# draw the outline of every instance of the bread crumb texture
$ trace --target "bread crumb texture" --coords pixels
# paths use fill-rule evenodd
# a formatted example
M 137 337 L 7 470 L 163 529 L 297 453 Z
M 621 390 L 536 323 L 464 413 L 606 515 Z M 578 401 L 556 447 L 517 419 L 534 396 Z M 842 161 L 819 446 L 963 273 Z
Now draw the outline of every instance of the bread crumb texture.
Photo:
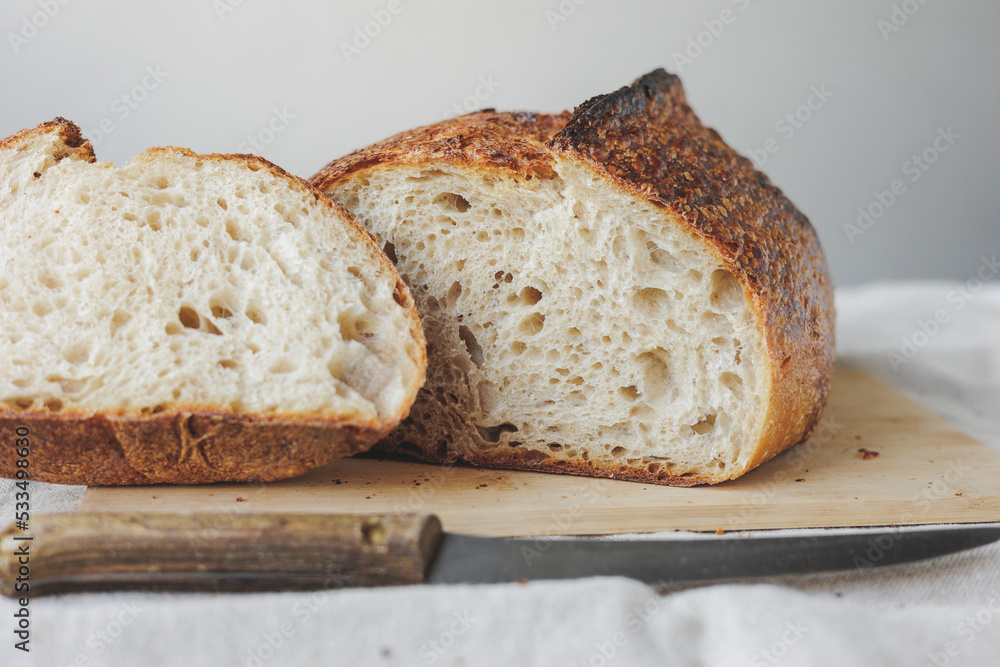
M 811 226 L 782 195 L 697 120 L 685 105 L 661 134 L 642 135 L 649 111 L 665 104 L 642 86 L 666 86 L 681 96 L 676 80 L 656 80 L 618 91 L 627 101 L 599 98 L 582 106 L 573 117 L 483 112 L 400 135 L 331 164 L 312 181 L 354 213 L 379 239 L 415 295 L 429 342 L 428 380 L 409 419 L 392 436 L 389 447 L 434 460 L 464 459 L 480 465 L 549 470 L 683 485 L 732 479 L 805 437 L 819 418 L 832 366 L 832 294 L 825 262 Z M 724 243 L 689 203 L 695 193 L 716 218 L 734 216 Z M 594 119 L 598 103 L 615 105 L 614 118 Z M 751 258 L 783 256 L 768 267 Z M 630 159 L 644 165 L 630 171 L 618 162 Z M 655 169 L 669 184 L 644 177 Z M 782 279 L 796 283 L 795 291 L 782 287 Z M 602 138 L 616 145 L 597 148 Z M 792 279 L 779 273 L 803 271 Z
M 305 467 L 365 448 L 405 416 L 424 375 L 423 339 L 410 294 L 366 231 L 304 182 L 253 156 L 198 155 L 183 149 L 153 148 L 122 167 L 95 161 L 89 145 L 70 122 L 59 119 L 6 139 L 0 146 L 0 413 L 10 423 L 32 422 L 42 431 L 55 421 L 78 423 L 80 436 L 103 434 L 90 446 L 111 450 L 133 469 L 122 481 L 212 481 L 249 476 L 275 455 L 272 477 L 303 472 Z M 67 449 L 61 476 L 85 483 L 116 483 L 113 474 L 88 478 L 88 465 L 72 458 L 70 444 L 51 442 L 47 447 Z M 286 437 L 273 428 L 274 452 L 250 443 L 256 425 L 286 428 Z M 135 432 L 143 423 L 143 437 L 167 448 L 158 454 L 119 450 L 142 447 Z M 311 427 L 309 454 L 297 450 L 295 427 Z M 176 475 L 188 458 L 206 474 Z

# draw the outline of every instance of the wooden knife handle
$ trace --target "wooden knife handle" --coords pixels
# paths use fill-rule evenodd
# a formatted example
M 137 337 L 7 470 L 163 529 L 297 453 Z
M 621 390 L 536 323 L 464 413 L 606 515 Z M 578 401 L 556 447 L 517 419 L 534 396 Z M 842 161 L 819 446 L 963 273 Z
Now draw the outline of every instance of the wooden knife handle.
M 414 584 L 422 582 L 441 538 L 441 523 L 432 515 L 223 514 L 97 513 L 35 516 L 25 532 L 12 525 L 0 534 L 0 593 L 13 598 L 54 593 L 132 589 L 177 590 L 250 591 Z

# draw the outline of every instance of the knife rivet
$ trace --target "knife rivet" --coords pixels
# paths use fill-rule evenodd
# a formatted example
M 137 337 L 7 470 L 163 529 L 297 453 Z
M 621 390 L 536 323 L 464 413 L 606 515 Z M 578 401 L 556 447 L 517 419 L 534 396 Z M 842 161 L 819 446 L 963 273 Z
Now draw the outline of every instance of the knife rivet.
M 362 524 L 361 527 L 362 536 L 366 544 L 374 546 L 382 546 L 386 544 L 386 531 L 380 522 L 376 521 L 370 521 Z

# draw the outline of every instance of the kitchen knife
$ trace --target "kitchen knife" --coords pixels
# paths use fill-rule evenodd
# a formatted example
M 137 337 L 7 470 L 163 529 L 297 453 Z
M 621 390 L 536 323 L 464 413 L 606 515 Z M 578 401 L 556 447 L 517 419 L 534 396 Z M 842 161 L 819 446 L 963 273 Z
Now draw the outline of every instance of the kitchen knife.
M 431 515 L 220 514 L 97 514 L 43 515 L 32 518 L 27 531 L 12 525 L 0 535 L 0 593 L 16 598 L 53 593 L 128 589 L 250 591 L 435 583 L 486 583 L 599 576 L 626 576 L 648 583 L 671 584 L 867 568 L 909 562 L 948 554 L 1000 540 L 1000 523 L 919 530 L 883 530 L 798 536 L 711 537 L 702 539 L 613 541 L 582 538 L 486 538 L 443 532 L 439 520 Z

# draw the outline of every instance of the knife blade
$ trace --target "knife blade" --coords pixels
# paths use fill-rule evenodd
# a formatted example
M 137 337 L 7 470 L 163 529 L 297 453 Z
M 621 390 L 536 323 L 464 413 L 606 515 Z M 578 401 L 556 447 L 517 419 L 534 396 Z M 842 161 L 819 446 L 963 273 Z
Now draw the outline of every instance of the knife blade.
M 260 591 L 413 584 L 489 583 L 620 575 L 653 584 L 703 582 L 879 567 L 943 556 L 1000 540 L 1000 523 L 905 531 L 886 529 L 860 532 L 794 536 L 713 536 L 702 539 L 614 541 L 585 538 L 493 538 L 443 532 L 440 521 L 432 515 L 226 514 L 120 514 L 98 513 L 35 516 L 26 531 L 12 525 L 0 534 L 0 593 L 13 598 L 54 593 L 132 589 L 175 591 Z

